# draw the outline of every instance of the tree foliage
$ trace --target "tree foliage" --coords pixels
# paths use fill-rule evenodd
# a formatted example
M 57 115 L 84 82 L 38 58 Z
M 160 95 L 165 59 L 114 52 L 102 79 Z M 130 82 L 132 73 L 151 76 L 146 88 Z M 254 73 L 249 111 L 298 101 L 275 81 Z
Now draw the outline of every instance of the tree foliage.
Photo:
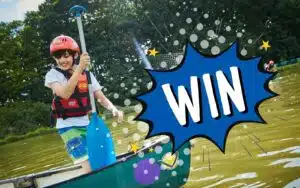
M 218 46 L 221 51 L 225 49 L 233 42 L 238 40 L 240 44 L 240 50 L 246 51 L 245 58 L 262 55 L 264 60 L 274 59 L 276 61 L 297 57 L 300 41 L 299 16 L 300 0 L 289 0 L 285 1 L 273 0 L 263 0 L 258 3 L 253 0 L 242 1 L 238 0 L 225 0 L 221 1 L 201 0 L 184 1 L 172 0 L 46 0 L 36 12 L 28 12 L 24 21 L 15 21 L 8 23 L 0 23 L 0 105 L 3 107 L 17 101 L 32 101 L 50 103 L 51 99 L 51 91 L 44 87 L 44 75 L 55 64 L 49 53 L 49 44 L 54 37 L 61 34 L 65 34 L 73 37 L 79 42 L 78 32 L 75 19 L 69 16 L 68 10 L 74 5 L 78 4 L 86 7 L 88 11 L 83 18 L 85 37 L 88 51 L 92 57 L 93 71 L 102 85 L 105 87 L 104 92 L 115 104 L 124 105 L 124 100 L 128 99 L 137 92 L 145 92 L 150 78 L 143 69 L 144 65 L 133 43 L 133 37 L 139 42 L 144 50 L 155 48 L 159 51 L 158 57 L 148 57 L 155 68 L 160 68 L 160 63 L 167 54 L 175 57 L 183 53 L 185 41 L 190 40 L 194 46 L 202 52 L 211 55 L 211 46 Z M 267 52 L 259 48 L 263 40 L 270 41 L 271 47 Z M 208 49 L 200 45 L 204 39 L 209 43 Z

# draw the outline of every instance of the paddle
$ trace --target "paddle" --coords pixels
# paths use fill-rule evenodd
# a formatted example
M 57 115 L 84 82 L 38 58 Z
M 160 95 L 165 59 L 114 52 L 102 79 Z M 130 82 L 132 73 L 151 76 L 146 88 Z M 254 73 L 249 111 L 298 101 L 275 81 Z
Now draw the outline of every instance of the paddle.
M 91 80 L 89 75 L 88 77 L 88 86 L 92 111 L 91 119 L 90 123 L 87 128 L 87 143 L 89 159 L 90 164 L 93 171 L 97 169 L 102 168 L 116 162 L 116 158 L 113 141 L 109 130 L 102 119 L 98 115 L 96 111 L 95 101 L 94 96 L 92 89 Z M 76 17 L 80 40 L 82 52 L 86 52 L 86 48 L 81 17 L 81 15 L 87 10 L 81 6 L 75 5 L 68 11 L 75 17 Z

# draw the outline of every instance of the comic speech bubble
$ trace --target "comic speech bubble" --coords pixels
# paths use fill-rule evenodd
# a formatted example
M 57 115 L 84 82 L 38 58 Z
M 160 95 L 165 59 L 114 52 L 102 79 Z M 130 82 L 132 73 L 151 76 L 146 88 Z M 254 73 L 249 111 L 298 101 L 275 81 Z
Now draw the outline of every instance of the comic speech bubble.
M 136 119 L 150 124 L 150 130 L 146 138 L 152 137 L 158 135 L 169 135 L 173 144 L 173 152 L 177 151 L 180 146 L 191 139 L 197 137 L 203 137 L 208 139 L 214 143 L 223 152 L 225 152 L 225 146 L 228 133 L 233 126 L 242 122 L 253 122 L 266 123 L 259 114 L 258 109 L 258 105 L 263 101 L 276 95 L 269 90 L 267 86 L 268 81 L 275 75 L 271 73 L 258 71 L 258 65 L 260 61 L 259 57 L 248 60 L 241 60 L 238 57 L 238 48 L 236 42 L 220 55 L 212 57 L 205 56 L 192 47 L 191 43 L 187 43 L 184 57 L 180 65 L 174 69 L 167 71 L 147 70 L 153 81 L 153 86 L 151 90 L 137 97 L 143 104 L 143 110 Z

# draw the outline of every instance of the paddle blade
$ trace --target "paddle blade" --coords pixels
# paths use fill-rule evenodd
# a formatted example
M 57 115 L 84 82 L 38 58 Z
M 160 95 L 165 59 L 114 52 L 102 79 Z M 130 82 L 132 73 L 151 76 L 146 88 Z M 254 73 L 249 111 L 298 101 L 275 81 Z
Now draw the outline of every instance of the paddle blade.
M 114 146 L 111 134 L 105 123 L 97 114 L 98 113 L 93 113 L 91 119 L 90 123 L 87 129 L 87 143 L 89 159 L 90 164 L 93 171 L 107 166 L 115 162 L 116 162 L 116 155 L 114 150 Z

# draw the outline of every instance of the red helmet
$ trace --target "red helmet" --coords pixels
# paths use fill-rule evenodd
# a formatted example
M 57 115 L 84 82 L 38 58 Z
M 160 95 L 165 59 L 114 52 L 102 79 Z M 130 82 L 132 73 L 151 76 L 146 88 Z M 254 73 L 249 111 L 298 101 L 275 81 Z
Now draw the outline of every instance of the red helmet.
M 80 49 L 78 45 L 74 39 L 68 36 L 64 35 L 60 35 L 60 36 L 54 38 L 51 43 L 50 46 L 50 52 L 51 56 L 54 52 L 61 50 L 70 50 L 78 52 L 80 52 Z

